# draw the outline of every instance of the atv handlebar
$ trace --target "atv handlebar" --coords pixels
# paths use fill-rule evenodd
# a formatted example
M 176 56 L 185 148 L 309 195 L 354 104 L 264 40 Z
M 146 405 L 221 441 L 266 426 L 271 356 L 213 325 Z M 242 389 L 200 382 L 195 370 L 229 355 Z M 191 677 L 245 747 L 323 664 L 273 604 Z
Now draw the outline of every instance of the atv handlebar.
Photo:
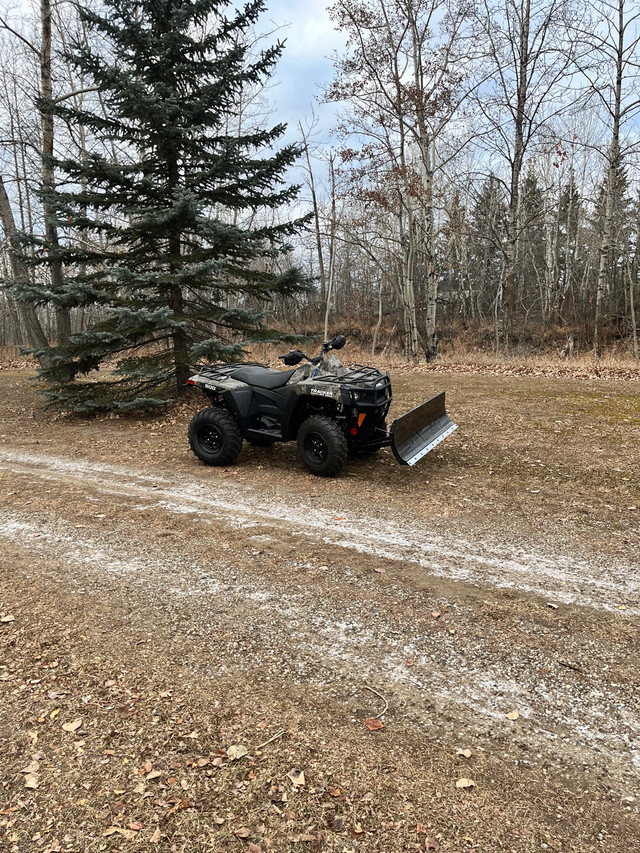
M 320 355 L 313 357 L 309 357 L 300 350 L 290 350 L 287 354 L 279 356 L 279 359 L 283 360 L 284 364 L 288 366 L 294 366 L 305 360 L 310 363 L 317 366 L 321 363 L 326 353 L 332 350 L 342 349 L 346 342 L 346 337 L 340 334 L 328 341 L 323 342 Z

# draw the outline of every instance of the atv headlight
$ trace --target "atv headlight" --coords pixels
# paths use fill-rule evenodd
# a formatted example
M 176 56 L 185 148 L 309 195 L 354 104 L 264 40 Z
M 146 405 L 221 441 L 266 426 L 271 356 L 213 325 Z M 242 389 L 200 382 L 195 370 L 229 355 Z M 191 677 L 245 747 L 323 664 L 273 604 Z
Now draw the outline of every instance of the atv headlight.
M 363 398 L 364 396 L 364 392 L 358 391 L 351 391 L 351 397 L 353 401 L 357 401 Z

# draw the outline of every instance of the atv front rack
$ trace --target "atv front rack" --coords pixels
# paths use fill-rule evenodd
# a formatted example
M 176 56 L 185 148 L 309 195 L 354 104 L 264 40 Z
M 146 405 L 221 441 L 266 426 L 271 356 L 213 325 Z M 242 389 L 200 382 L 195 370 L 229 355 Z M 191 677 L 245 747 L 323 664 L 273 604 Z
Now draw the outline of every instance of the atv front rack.
M 340 384 L 353 385 L 361 385 L 364 383 L 384 383 L 385 375 L 376 368 L 355 364 L 338 373 Z M 314 376 L 314 380 L 320 382 L 336 382 L 335 375 L 327 373 L 319 373 Z

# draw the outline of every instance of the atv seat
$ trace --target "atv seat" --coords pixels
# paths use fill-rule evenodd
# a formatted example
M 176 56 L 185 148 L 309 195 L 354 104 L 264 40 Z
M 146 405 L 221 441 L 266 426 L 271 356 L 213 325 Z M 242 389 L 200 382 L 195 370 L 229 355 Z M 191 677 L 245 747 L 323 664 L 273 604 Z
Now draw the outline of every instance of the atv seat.
M 256 387 L 272 390 L 284 386 L 293 374 L 297 368 L 287 371 L 283 371 L 275 370 L 258 366 L 250 366 L 240 368 L 232 373 L 232 378 Z

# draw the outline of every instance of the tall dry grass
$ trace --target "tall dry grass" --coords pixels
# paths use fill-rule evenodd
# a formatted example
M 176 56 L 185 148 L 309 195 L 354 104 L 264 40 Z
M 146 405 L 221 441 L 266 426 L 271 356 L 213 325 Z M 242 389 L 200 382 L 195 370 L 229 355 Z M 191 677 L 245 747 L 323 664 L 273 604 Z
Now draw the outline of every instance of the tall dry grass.
M 474 347 L 445 345 L 431 366 L 443 368 L 465 368 L 492 371 L 503 369 L 512 370 L 531 370 L 549 372 L 560 368 L 564 371 L 587 371 L 595 369 L 605 372 L 625 372 L 640 375 L 640 363 L 636 361 L 629 348 L 609 349 L 598 361 L 592 352 L 580 352 L 572 358 L 563 357 L 556 349 L 537 353 L 514 353 L 508 357 Z M 406 368 L 407 364 L 402 351 L 397 345 L 380 346 L 372 356 L 370 346 L 363 346 L 361 341 L 347 340 L 347 345 L 337 354 L 345 365 L 354 364 L 366 364 L 383 369 Z M 247 349 L 246 360 L 254 361 L 274 367 L 285 367 L 278 356 L 287 352 L 289 348 L 286 344 L 251 345 Z M 37 361 L 31 357 L 23 355 L 16 346 L 0 346 L 0 366 L 6 368 L 37 368 Z M 311 358 L 320 352 L 320 338 L 315 342 L 299 346 Z M 425 361 L 422 357 L 418 363 L 426 367 Z
M 569 359 L 555 351 L 536 353 L 514 353 L 508 357 L 474 348 L 456 347 L 446 347 L 431 365 L 443 367 L 465 367 L 490 370 L 502 368 L 527 368 L 544 371 L 559 368 L 580 370 L 600 369 L 610 371 L 628 371 L 640 373 L 640 363 L 635 360 L 632 353 L 619 350 L 609 350 L 598 361 L 592 352 L 582 352 Z M 345 365 L 354 363 L 365 364 L 385 369 L 403 367 L 407 365 L 403 352 L 398 347 L 379 348 L 373 356 L 370 347 L 363 347 L 360 343 L 347 341 L 347 345 L 337 355 Z M 248 347 L 248 359 L 276 367 L 283 366 L 278 356 L 288 351 L 288 346 L 268 344 Z M 300 347 L 309 356 L 317 355 L 320 350 L 320 343 L 311 343 Z M 418 363 L 425 365 L 425 361 L 422 357 Z

